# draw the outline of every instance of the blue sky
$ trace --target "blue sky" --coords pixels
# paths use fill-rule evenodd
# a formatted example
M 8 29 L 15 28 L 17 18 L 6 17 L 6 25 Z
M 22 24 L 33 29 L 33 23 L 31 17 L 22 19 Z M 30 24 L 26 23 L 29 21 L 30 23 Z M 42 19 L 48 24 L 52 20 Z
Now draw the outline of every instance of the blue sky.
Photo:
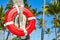
M 37 8 L 39 12 L 40 11 L 44 11 L 42 9 L 43 3 L 44 5 L 44 0 L 28 0 L 28 3 L 31 4 L 32 7 L 30 8 L 35 8 L 33 9 Z M 36 28 L 38 29 L 36 30 L 35 30 L 30 34 L 31 40 L 41 40 L 41 29 Z M 49 24 L 46 26 L 49 28 L 51 28 L 52 24 L 51 25 L 51 21 L 53 17 L 54 16 L 50 17 L 47 17 L 45 14 L 45 20 L 47 20 L 47 23 L 45 24 Z M 1 4 L 5 7 L 6 6 L 9 0 L 0 0 L 0 6 Z M 50 36 L 49 40 L 53 40 L 51 39 L 54 38 L 54 34 L 55 36 L 54 32 L 52 34 L 51 32 Z M 47 34 L 45 34 L 44 39 L 44 40 L 48 40 L 48 38 Z M 46 0 L 46 2 L 51 2 L 51 0 Z M 53 30 L 54 31 L 54 29 L 50 30 L 52 31 Z M 40 15 L 39 17 L 41 17 Z M 50 21 L 50 19 L 51 19 L 51 20 Z

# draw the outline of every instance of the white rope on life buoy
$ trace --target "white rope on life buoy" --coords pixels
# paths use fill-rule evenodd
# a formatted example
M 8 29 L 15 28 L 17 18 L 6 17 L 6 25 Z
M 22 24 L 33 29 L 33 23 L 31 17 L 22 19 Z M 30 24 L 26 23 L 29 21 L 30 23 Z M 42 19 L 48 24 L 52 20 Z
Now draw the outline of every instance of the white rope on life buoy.
M 19 14 L 20 12 L 21 11 L 22 11 L 22 8 L 24 8 L 24 5 L 19 5 L 21 6 L 21 10 L 20 9 L 19 11 L 18 5 L 15 5 L 15 6 Z M 25 36 L 27 36 L 27 32 L 25 28 L 25 26 L 23 27 L 19 27 L 22 28 L 24 30 Z M 24 12 L 21 12 L 22 14 Z M 18 14 L 18 16 L 19 16 L 19 15 Z M 22 25 L 22 24 L 21 23 L 21 25 Z

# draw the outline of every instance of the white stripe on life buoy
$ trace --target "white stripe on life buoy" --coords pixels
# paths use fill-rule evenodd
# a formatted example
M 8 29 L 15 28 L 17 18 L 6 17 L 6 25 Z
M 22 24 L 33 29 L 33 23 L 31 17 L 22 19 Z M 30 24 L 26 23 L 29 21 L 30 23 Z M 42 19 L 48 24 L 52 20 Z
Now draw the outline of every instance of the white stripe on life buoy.
M 3 25 L 5 26 L 10 25 L 15 23 L 12 21 L 8 22 L 7 22 Z
M 34 17 L 29 17 L 28 20 L 37 19 Z

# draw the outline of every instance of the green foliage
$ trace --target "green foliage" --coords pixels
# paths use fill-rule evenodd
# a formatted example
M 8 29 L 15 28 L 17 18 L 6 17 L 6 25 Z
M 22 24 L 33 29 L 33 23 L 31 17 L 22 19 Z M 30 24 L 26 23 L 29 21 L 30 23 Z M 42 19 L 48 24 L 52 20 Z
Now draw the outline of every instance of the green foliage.
M 38 15 L 37 9 L 32 9 L 32 11 L 35 17 Z
M 0 9 L 0 17 L 2 17 L 4 16 L 4 8 L 1 4 Z M 1 19 L 2 18 L 0 18 L 0 19 Z
M 0 9 L 0 30 L 5 30 L 6 28 L 4 26 L 4 13 L 5 11 L 3 6 L 1 4 Z
M 17 40 L 17 37 L 15 37 L 11 40 Z
M 54 40 L 56 40 L 56 38 L 51 39 Z
M 25 7 L 30 8 L 31 8 L 31 5 L 27 3 L 25 3 Z
M 46 34 L 50 34 L 50 28 L 47 28 L 45 32 Z
M 27 4 L 27 0 L 23 0 L 25 5 L 26 2 Z
M 53 20 L 52 21 L 53 25 L 54 23 L 53 27 L 55 28 L 55 33 L 56 39 L 52 39 L 54 40 L 58 39 L 57 38 L 56 28 L 59 27 L 60 27 L 59 18 L 57 18 L 58 13 L 59 15 L 60 9 L 60 5 L 58 1 L 59 0 L 54 1 L 56 0 L 52 0 L 52 3 L 46 4 L 45 5 L 45 9 L 44 9 L 46 14 L 48 14 L 49 12 L 49 14 L 54 16 Z M 46 5 L 47 5 L 47 6 L 46 7 Z
M 41 18 L 36 19 L 38 20 L 39 24 L 38 23 L 40 29 L 41 27 L 42 29 L 43 22 L 42 24 L 43 19 Z
M 5 10 L 10 9 L 13 5 L 13 0 L 9 0 L 9 2 L 6 7 Z
M 52 21 L 52 22 L 54 25 L 54 27 L 60 27 L 60 23 L 59 18 L 54 18 Z
M 43 19 L 41 18 L 37 18 L 37 19 L 39 23 L 38 24 L 39 28 L 42 28 L 43 23 Z M 46 22 L 48 22 L 44 20 L 44 27 L 46 27 Z
M 45 4 L 45 9 L 44 9 L 46 14 L 48 14 L 48 13 L 52 15 L 58 14 L 60 11 L 60 6 L 57 4 L 59 3 L 57 3 L 53 0 L 53 2 L 51 3 Z

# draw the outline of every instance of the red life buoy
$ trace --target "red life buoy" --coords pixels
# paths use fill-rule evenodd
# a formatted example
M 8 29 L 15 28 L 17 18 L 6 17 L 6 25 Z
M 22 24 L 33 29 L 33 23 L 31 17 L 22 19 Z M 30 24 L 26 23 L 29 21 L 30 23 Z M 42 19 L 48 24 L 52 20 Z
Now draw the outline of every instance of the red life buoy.
M 5 21 L 7 25 L 6 25 L 10 32 L 12 32 L 14 34 L 18 36 L 24 36 L 24 30 L 22 28 L 18 28 L 12 21 L 14 21 L 14 16 L 16 16 L 18 13 L 15 7 L 12 7 L 12 8 L 6 12 L 6 15 L 5 15 Z M 28 23 L 26 27 L 27 34 L 30 34 L 34 29 L 35 28 L 36 19 L 34 17 L 31 11 L 29 9 L 26 8 L 24 8 L 23 13 L 28 18 Z M 18 7 L 20 9 L 21 7 Z M 31 19 L 30 21 L 29 19 Z M 11 22 L 11 23 L 10 22 Z M 9 24 L 10 23 L 10 24 Z

